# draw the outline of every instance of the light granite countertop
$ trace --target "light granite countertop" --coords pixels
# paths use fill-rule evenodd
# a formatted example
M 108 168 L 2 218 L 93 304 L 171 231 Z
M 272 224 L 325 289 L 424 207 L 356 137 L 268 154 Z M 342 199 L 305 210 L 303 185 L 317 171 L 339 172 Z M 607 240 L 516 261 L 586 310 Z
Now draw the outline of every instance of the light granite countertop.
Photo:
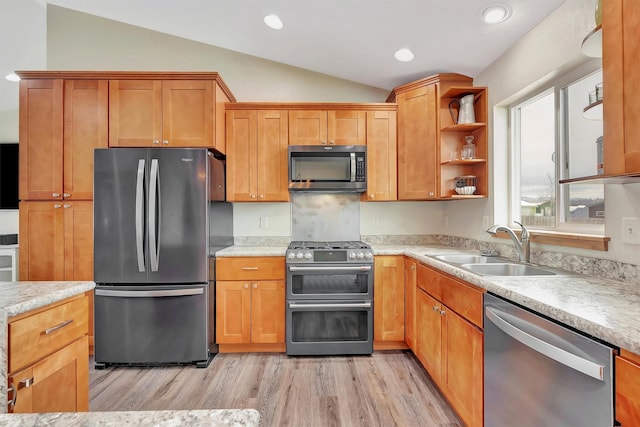
M 29 414 L 0 414 L 0 425 L 8 427 L 63 426 L 78 426 L 87 427 L 91 426 L 116 427 L 124 426 L 155 427 L 201 426 L 212 427 L 220 426 L 241 427 L 251 427 L 259 425 L 259 413 L 254 409 L 213 409 L 211 410 L 174 410 L 152 411 L 125 411 L 103 412 L 53 413 Z
M 375 255 L 405 255 L 516 303 L 520 304 L 542 314 L 613 345 L 640 354 L 640 323 L 638 313 L 640 305 L 640 286 L 614 280 L 568 272 L 561 276 L 535 276 L 513 277 L 481 276 L 434 258 L 435 254 L 478 253 L 470 250 L 435 244 L 423 245 L 415 245 L 401 244 L 393 245 L 371 244 Z M 285 256 L 286 246 L 232 246 L 218 253 L 219 256 Z
M 8 342 L 8 319 L 12 317 L 26 312 L 91 290 L 95 287 L 95 283 L 90 281 L 76 282 L 38 281 L 40 282 L 0 282 L 0 396 L 7 396 Z M 0 413 L 5 413 L 8 409 L 3 403 L 0 407 Z

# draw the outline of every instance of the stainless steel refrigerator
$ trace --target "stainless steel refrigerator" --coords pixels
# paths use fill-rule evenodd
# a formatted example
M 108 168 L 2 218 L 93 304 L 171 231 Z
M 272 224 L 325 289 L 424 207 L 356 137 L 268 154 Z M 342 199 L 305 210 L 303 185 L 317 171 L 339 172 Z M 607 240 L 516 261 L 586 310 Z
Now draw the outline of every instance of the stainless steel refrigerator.
M 94 305 L 95 337 L 95 360 L 97 369 L 112 364 L 150 365 L 176 363 L 193 363 L 202 367 L 207 366 L 215 352 L 215 285 L 212 267 L 216 248 L 232 245 L 232 205 L 224 202 L 224 163 L 205 149 L 157 148 L 148 149 L 116 148 L 112 149 L 96 149 L 94 155 L 94 279 L 96 283 Z

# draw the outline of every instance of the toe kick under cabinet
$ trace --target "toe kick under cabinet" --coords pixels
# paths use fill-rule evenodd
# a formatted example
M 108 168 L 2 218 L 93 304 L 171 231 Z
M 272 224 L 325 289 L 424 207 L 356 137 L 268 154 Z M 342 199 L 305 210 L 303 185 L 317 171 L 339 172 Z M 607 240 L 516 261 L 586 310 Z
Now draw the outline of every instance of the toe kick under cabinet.
M 83 294 L 8 319 L 8 373 L 8 411 L 15 413 L 67 412 L 89 411 L 88 398 L 88 297 Z

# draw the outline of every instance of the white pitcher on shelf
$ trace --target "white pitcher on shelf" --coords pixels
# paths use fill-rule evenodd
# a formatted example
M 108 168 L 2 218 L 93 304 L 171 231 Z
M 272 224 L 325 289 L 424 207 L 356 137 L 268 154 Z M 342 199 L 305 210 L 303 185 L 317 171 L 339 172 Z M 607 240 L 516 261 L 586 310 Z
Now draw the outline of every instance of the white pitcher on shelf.
M 455 124 L 464 124 L 475 123 L 474 102 L 475 94 L 467 94 L 458 99 L 452 100 L 449 104 L 449 110 L 452 118 Z M 453 106 L 456 102 L 458 105 L 458 117 L 456 118 L 453 111 Z

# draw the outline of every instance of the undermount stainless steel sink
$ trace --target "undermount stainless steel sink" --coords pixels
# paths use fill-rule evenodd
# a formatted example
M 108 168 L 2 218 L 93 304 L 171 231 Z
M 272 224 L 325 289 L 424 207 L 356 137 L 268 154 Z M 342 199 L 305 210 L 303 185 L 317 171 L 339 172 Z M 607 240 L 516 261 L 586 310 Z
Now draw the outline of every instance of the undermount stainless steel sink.
M 446 255 L 436 255 L 435 258 L 444 262 L 456 264 L 473 264 L 496 263 L 504 263 L 508 261 L 504 258 L 492 256 L 488 256 L 469 254 L 448 254 Z
M 499 263 L 483 264 L 470 263 L 466 264 L 462 264 L 461 267 L 484 276 L 544 276 L 555 275 L 559 274 L 554 271 L 529 265 L 512 263 Z

